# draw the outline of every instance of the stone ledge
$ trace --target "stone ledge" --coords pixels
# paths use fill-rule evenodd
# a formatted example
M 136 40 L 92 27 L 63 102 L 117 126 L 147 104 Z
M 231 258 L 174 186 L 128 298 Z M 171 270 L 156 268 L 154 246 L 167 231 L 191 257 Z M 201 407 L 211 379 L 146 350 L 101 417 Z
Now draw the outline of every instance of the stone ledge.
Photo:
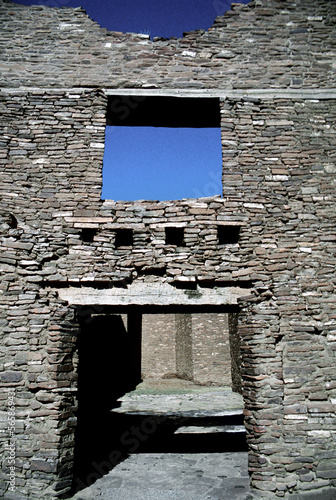
M 70 305 L 100 305 L 123 306 L 142 306 L 146 305 L 155 306 L 165 306 L 176 305 L 181 306 L 188 305 L 200 305 L 204 306 L 223 305 L 237 305 L 238 299 L 248 294 L 246 289 L 238 287 L 228 287 L 208 289 L 197 286 L 197 290 L 183 289 L 177 289 L 168 284 L 154 283 L 144 283 L 138 284 L 134 283 L 124 288 L 95 289 L 88 287 L 83 287 L 79 288 L 71 287 L 57 290 L 60 299 L 67 301 Z
M 299 89 L 289 88 L 239 89 L 177 89 L 169 88 L 155 89 L 133 88 L 101 88 L 102 92 L 106 95 L 149 96 L 177 97 L 204 98 L 236 99 L 252 98 L 263 99 L 290 99 L 294 100 L 299 99 L 317 100 L 332 99 L 336 99 L 336 88 L 305 88 Z M 77 95 L 70 96 L 73 98 L 80 98 L 84 93 L 97 91 L 96 87 L 68 87 L 64 88 L 48 87 L 22 87 L 17 88 L 7 87 L 2 87 L 0 91 L 4 94 L 22 94 L 40 92 L 54 94 L 58 92 L 70 92 Z

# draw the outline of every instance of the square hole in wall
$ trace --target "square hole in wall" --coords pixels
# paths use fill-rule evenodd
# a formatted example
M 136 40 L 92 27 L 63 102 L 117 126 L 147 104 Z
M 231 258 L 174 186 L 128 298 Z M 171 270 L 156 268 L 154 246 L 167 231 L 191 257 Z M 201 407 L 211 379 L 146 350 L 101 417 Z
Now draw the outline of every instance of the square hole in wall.
M 87 242 L 93 242 L 94 240 L 94 238 L 97 232 L 97 229 L 95 228 L 83 228 L 81 232 L 81 237 L 82 241 Z
M 179 200 L 183 198 L 197 198 L 222 194 L 222 160 L 219 99 L 215 98 L 195 98 L 152 96 L 137 96 L 115 95 L 109 97 L 108 105 L 103 170 L 103 180 L 102 199 L 107 199 L 131 201 L 142 199 L 149 200 Z
M 174 245 L 179 247 L 184 246 L 184 228 L 178 227 L 166 227 L 165 230 L 165 241 L 167 245 Z
M 218 243 L 221 244 L 233 244 L 238 243 L 239 240 L 240 228 L 239 226 L 221 225 L 219 225 L 217 229 L 218 239 Z
M 117 231 L 116 229 L 115 244 L 116 248 L 122 247 L 125 246 L 132 246 L 133 244 L 133 233 L 132 229 L 118 229 Z

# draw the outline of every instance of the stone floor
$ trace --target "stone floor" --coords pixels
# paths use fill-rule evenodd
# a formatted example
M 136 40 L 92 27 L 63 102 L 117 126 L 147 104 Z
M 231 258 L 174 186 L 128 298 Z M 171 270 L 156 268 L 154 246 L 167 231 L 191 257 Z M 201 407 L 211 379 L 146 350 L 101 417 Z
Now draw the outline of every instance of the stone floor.
M 144 381 L 135 390 L 119 399 L 120 406 L 113 409 L 113 414 L 142 419 L 139 426 L 145 434 L 146 430 L 154 443 L 154 451 L 137 449 L 103 477 L 96 480 L 94 484 L 79 491 L 71 498 L 74 500 L 89 500 L 94 499 L 111 500 L 246 500 L 254 498 L 250 492 L 246 450 L 241 450 L 241 443 L 245 441 L 242 423 L 243 402 L 241 396 L 227 388 L 196 386 L 189 382 L 174 380 Z M 168 452 L 155 451 L 155 444 L 160 441 L 161 428 L 168 429 L 170 433 L 164 442 Z M 218 452 L 216 444 L 228 442 L 233 451 Z M 155 427 L 156 422 L 160 422 L 160 429 Z M 190 443 L 195 449 L 190 453 Z M 207 452 L 201 451 L 204 446 Z
M 243 399 L 241 395 L 232 391 L 230 387 L 209 387 L 196 385 L 191 382 L 177 379 L 166 379 L 156 380 L 148 379 L 137 386 L 136 390 L 126 394 L 118 400 L 121 404 L 120 408 L 116 408 L 112 411 L 121 413 L 151 415 L 151 414 L 160 415 L 194 415 L 195 417 L 208 416 L 243 415 Z
M 72 500 L 91 500 L 95 499 L 108 500 L 246 500 L 254 498 L 250 493 L 247 466 L 247 452 L 237 452 L 236 453 L 192 454 L 152 454 L 148 453 L 131 455 L 128 459 L 117 466 L 109 473 L 89 487 L 75 494 Z

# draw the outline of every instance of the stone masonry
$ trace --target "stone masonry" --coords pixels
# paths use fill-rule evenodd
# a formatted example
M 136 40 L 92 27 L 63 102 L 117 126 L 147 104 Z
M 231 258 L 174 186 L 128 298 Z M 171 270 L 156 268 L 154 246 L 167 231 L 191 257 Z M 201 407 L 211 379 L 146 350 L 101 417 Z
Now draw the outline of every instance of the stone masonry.
M 252 0 L 248 5 L 232 4 L 231 10 L 216 19 L 211 29 L 186 33 L 182 39 L 149 39 L 144 35 L 112 33 L 98 27 L 82 9 L 27 7 L 2 0 L 0 4 L 1 153 L 0 186 L 1 277 L 0 284 L 0 397 L 1 495 L 7 500 L 57 498 L 69 490 L 73 478 L 74 438 L 76 425 L 78 348 L 83 314 L 99 313 L 122 302 L 139 307 L 139 297 L 157 306 L 164 297 L 154 291 L 162 289 L 177 307 L 216 307 L 220 313 L 232 313 L 240 342 L 245 423 L 249 452 L 249 471 L 252 490 L 267 498 L 290 497 L 309 492 L 317 498 L 336 490 L 336 383 L 335 242 L 336 3 L 332 0 Z M 130 110 L 139 96 L 193 97 L 196 110 L 199 97 L 217 98 L 220 111 L 223 161 L 223 196 L 163 202 L 141 200 L 137 202 L 101 201 L 102 173 L 106 119 L 109 95 L 117 95 Z M 179 245 L 166 242 L 166 228 L 183 228 L 183 241 Z M 220 238 L 222 234 L 240 234 L 235 241 Z M 154 293 L 132 295 L 135 289 Z
M 207 313 L 195 314 L 171 314 L 143 315 L 142 322 L 142 378 L 181 378 L 205 385 L 232 386 L 229 327 L 228 328 L 228 315 L 221 313 Z

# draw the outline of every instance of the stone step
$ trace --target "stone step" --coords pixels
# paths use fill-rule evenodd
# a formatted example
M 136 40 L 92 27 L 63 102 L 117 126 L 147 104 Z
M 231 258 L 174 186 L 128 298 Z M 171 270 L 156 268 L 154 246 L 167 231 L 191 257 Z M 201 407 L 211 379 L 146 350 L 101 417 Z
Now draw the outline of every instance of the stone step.
M 223 426 L 211 426 L 207 427 L 201 426 L 183 426 L 177 429 L 173 434 L 205 434 L 228 433 L 244 433 L 247 431 L 243 425 L 225 425 Z

